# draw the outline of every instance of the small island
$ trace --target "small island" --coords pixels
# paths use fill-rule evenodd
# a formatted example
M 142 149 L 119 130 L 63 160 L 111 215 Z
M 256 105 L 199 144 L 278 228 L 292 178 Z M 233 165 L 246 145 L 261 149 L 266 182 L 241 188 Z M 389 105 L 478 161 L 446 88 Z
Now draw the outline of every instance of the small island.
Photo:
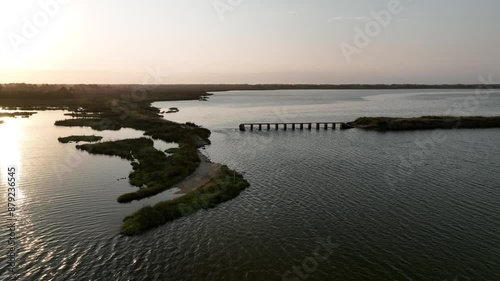
M 0 112 L 0 117 L 8 117 L 13 118 L 18 117 L 27 118 L 37 113 L 35 112 Z
M 92 135 L 93 136 L 77 135 L 72 135 L 74 136 L 62 137 L 58 138 L 58 141 L 62 143 L 67 143 L 74 142 L 78 143 L 79 142 L 95 142 L 99 141 L 103 138 L 102 136 L 98 136 Z
M 174 154 L 180 151 L 180 148 L 174 147 L 176 148 L 170 148 L 165 150 L 165 153 L 172 154 Z
M 68 116 L 75 117 L 86 118 L 94 118 L 101 117 L 101 113 L 97 113 L 81 112 L 73 112 L 71 113 L 67 113 L 63 115 Z
M 176 113 L 180 111 L 177 107 L 172 107 L 170 108 L 169 109 L 167 112 L 164 112 L 168 114 L 171 113 Z
M 423 117 L 408 118 L 386 117 L 362 117 L 357 119 L 349 124 L 354 127 L 368 130 L 385 131 L 421 130 L 440 129 L 459 129 L 500 128 L 500 117 L 465 116 L 421 116 Z
M 38 112 L 27 112 L 19 111 L 17 112 L 0 112 L 0 118 L 15 118 L 19 117 L 24 118 L 28 118 L 33 115 L 37 113 Z M 0 124 L 2 124 L 5 122 L 2 120 L 0 120 Z

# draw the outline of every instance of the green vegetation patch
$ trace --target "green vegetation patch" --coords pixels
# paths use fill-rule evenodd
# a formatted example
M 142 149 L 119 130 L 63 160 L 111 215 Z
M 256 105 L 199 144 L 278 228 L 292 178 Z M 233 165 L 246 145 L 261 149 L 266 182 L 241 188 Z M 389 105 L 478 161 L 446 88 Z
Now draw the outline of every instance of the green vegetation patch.
M 149 104 L 144 102 L 131 104 L 124 100 L 113 99 L 107 102 L 107 104 L 101 106 L 104 108 L 99 117 L 85 118 L 76 118 L 56 121 L 55 126 L 84 127 L 91 127 L 92 129 L 100 131 L 105 130 L 119 130 L 122 128 L 130 128 L 145 131 L 145 135 L 168 142 L 187 143 L 199 146 L 209 143 L 210 130 L 202 128 L 192 123 L 181 124 L 165 120 L 159 115 L 159 109 L 153 107 Z M 96 116 L 94 113 L 89 116 Z
M 190 215 L 201 209 L 208 209 L 213 208 L 219 204 L 230 200 L 239 195 L 249 184 L 242 175 L 231 170 L 226 166 L 222 166 L 219 175 L 203 186 L 196 190 L 182 197 L 173 200 L 161 202 L 153 206 L 147 206 L 142 208 L 125 218 L 121 231 L 125 235 L 129 236 L 141 234 L 149 229 L 154 228 L 181 217 Z
M 95 142 L 99 141 L 103 138 L 102 136 L 98 136 L 92 135 L 93 136 L 77 135 L 72 135 L 74 136 L 62 137 L 58 138 L 58 141 L 62 143 L 77 142 L 75 143 L 82 142 Z
M 412 118 L 402 118 L 380 117 L 365 117 L 359 118 L 350 124 L 358 128 L 366 129 L 370 130 L 387 131 L 414 130 L 443 129 L 475 128 L 500 128 L 500 117 L 463 116 L 456 117 L 450 116 L 422 116 L 424 117 Z
M 69 119 L 56 121 L 55 124 L 57 126 L 80 127 L 90 127 L 95 130 L 99 131 L 110 130 L 119 130 L 123 127 L 118 123 L 111 119 L 91 118 L 76 118 L 74 119 Z
M 140 188 L 137 191 L 121 195 L 118 199 L 118 202 L 125 203 L 153 196 L 162 192 L 172 187 L 194 172 L 199 165 L 200 160 L 197 154 L 197 147 L 186 143 L 180 143 L 178 152 L 168 158 L 163 152 L 155 149 L 153 140 L 146 138 L 140 138 L 138 139 L 130 139 L 92 144 L 79 145 L 77 148 L 93 154 L 116 156 L 132 161 L 133 170 L 129 176 L 129 183 Z
M 168 148 L 170 149 L 166 149 L 165 152 L 170 154 L 174 154 L 179 152 L 181 150 L 178 148 Z

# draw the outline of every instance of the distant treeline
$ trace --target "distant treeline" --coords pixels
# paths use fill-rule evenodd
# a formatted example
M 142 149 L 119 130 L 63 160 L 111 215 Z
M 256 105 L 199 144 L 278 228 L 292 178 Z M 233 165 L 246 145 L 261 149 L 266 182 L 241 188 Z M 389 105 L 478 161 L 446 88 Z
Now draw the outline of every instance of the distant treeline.
M 312 84 L 298 84 L 294 85 L 286 84 L 207 84 L 185 85 L 95 85 L 89 84 L 65 85 L 43 84 L 39 85 L 33 84 L 15 83 L 17 84 L 0 84 L 0 106 L 33 107 L 31 106 L 49 107 L 53 106 L 60 107 L 98 107 L 99 104 L 112 99 L 128 99 L 134 102 L 147 102 L 177 100 L 196 100 L 210 92 L 237 90 L 282 90 L 305 89 L 328 89 L 349 90 L 370 89 L 374 90 L 409 89 L 469 89 L 492 88 L 500 88 L 500 85 L 460 84 L 427 85 L 421 84 L 346 84 L 334 85 Z
M 96 111 L 101 111 L 102 108 L 107 108 L 106 104 L 114 100 L 118 100 L 127 101 L 131 103 L 148 103 L 156 101 L 171 100 L 198 100 L 202 95 L 207 95 L 206 91 L 188 88 L 163 85 L 51 85 L 45 84 L 41 85 L 27 84 L 0 84 L 0 106 L 5 107 L 19 107 L 28 109 L 35 107 L 67 107 L 71 108 L 80 107 L 84 107 Z

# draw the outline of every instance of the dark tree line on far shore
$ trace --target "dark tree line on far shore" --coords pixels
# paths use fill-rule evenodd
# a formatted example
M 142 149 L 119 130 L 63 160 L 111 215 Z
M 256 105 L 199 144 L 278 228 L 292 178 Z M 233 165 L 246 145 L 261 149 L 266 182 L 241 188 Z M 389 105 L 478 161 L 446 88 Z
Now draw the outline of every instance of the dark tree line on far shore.
M 253 85 L 247 84 L 221 84 L 169 85 L 104 85 L 82 84 L 70 85 L 14 83 L 12 84 L 0 84 L 0 106 L 6 107 L 10 106 L 23 107 L 35 106 L 46 107 L 55 106 L 60 107 L 95 106 L 107 100 L 126 97 L 134 93 L 141 98 L 140 102 L 147 102 L 177 100 L 196 100 L 210 92 L 236 90 L 282 90 L 305 89 L 336 89 L 341 90 L 378 89 L 382 90 L 405 89 L 465 89 L 500 88 L 500 85 L 460 84 L 427 85 L 421 84 L 344 84 L 334 85 L 312 84 L 257 84 Z

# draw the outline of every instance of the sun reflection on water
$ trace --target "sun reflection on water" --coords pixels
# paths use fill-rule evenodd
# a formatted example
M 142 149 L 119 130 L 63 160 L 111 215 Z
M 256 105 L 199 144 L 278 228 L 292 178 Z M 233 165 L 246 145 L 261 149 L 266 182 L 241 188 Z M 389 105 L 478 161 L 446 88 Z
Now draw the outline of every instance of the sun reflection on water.
M 5 122 L 0 125 L 0 165 L 2 177 L 2 182 L 7 185 L 7 179 L 5 175 L 7 171 L 7 167 L 12 166 L 16 166 L 18 169 L 18 176 L 20 179 L 22 171 L 21 154 L 19 144 L 19 142 L 21 139 L 20 119 L 16 118 L 6 118 L 1 120 Z

